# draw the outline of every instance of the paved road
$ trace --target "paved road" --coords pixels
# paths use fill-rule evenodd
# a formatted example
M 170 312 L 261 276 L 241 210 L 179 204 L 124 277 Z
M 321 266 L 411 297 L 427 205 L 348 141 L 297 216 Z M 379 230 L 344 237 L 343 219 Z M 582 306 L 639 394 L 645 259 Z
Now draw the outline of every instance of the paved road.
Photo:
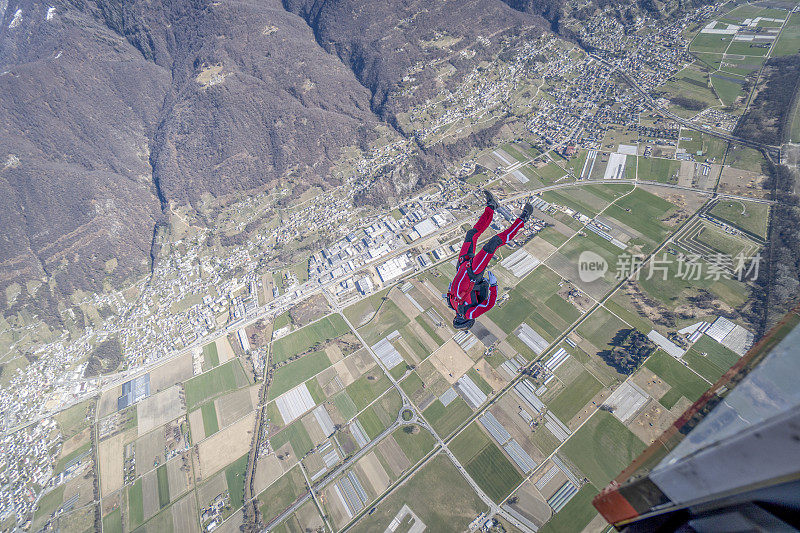
M 232 333 L 263 318 L 279 314 L 296 303 L 290 293 L 286 293 L 268 304 L 254 309 L 244 317 L 196 341 L 192 344 L 178 350 L 167 356 L 137 368 L 110 375 L 104 379 L 112 379 L 101 387 L 62 405 L 56 410 L 40 414 L 28 421 L 3 432 L 2 436 L 8 435 L 25 428 L 85 400 L 114 388 L 135 377 L 141 375 L 184 355 L 216 338 Z M 734 195 L 717 193 L 704 189 L 650 181 L 624 179 L 620 180 L 583 180 L 554 184 L 514 195 L 504 201 L 515 200 L 543 192 L 571 187 L 579 187 L 600 184 L 636 184 L 680 190 L 726 198 L 769 204 L 777 203 L 771 200 Z M 404 253 L 420 244 L 418 242 L 403 246 L 384 256 L 367 262 L 361 268 L 376 264 L 387 260 L 393 256 Z M 310 295 L 339 283 L 341 279 L 337 278 L 312 288 L 306 295 Z M 458 218 L 457 220 L 441 228 L 427 239 L 453 229 L 467 220 Z M 357 297 L 347 302 L 348 306 L 364 297 Z

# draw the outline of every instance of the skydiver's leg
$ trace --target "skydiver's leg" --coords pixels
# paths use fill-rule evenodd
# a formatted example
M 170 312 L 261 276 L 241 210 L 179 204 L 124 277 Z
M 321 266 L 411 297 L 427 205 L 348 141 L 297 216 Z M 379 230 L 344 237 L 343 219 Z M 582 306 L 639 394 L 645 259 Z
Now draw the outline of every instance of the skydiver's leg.
M 492 221 L 494 213 L 494 211 L 491 207 L 487 206 L 484 211 L 475 224 L 473 228 L 467 231 L 466 236 L 459 255 L 460 260 L 463 261 L 463 257 L 470 258 L 474 256 L 477 245 L 477 241 L 480 235 L 488 228 Z
M 524 222 L 522 218 L 518 218 L 510 226 L 487 241 L 479 252 L 475 256 L 472 261 L 472 268 L 475 275 L 480 274 L 485 270 L 494 254 L 500 246 L 504 245 L 514 238 L 518 231 L 524 226 Z

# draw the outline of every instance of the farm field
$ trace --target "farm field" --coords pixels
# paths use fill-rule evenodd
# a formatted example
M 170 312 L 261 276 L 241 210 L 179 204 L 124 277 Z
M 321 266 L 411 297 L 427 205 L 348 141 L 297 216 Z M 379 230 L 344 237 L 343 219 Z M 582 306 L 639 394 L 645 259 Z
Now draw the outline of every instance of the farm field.
M 646 181 L 655 181 L 665 183 L 677 183 L 677 175 L 680 168 L 680 162 L 675 160 L 651 157 L 649 158 L 639 157 L 638 168 L 638 179 Z
M 543 527 L 538 530 L 542 533 L 557 533 L 571 531 L 581 531 L 598 514 L 596 509 L 592 506 L 592 499 L 600 492 L 591 484 L 585 484 L 578 492 L 567 504 L 564 508 L 546 523 Z
M 435 441 L 431 434 L 415 425 L 404 426 L 394 431 L 392 435 L 397 444 L 411 463 L 414 464 L 420 460 L 434 447 Z
M 500 502 L 522 482 L 523 478 L 493 441 L 488 438 L 478 427 L 478 422 L 473 422 L 450 443 L 451 449 L 470 475 L 492 500 Z
M 753 172 L 761 172 L 766 162 L 762 154 L 757 150 L 747 147 L 732 145 L 729 150 L 726 163 L 732 167 Z
M 568 421 L 583 408 L 584 405 L 591 400 L 594 395 L 602 389 L 603 385 L 593 376 L 588 372 L 583 370 L 577 378 L 567 385 L 566 389 L 561 392 L 549 405 L 550 409 L 563 421 Z
M 692 41 L 688 49 L 693 52 L 718 53 L 724 53 L 733 38 L 729 35 L 705 34 L 699 33 Z
M 659 401 L 666 408 L 671 409 L 682 396 L 691 402 L 697 400 L 711 385 L 689 369 L 685 367 L 663 351 L 658 350 L 645 362 L 645 366 L 655 373 L 672 387 Z
M 743 200 L 723 199 L 715 203 L 709 213 L 719 219 L 743 230 L 765 239 L 766 237 L 769 208 L 767 204 L 756 203 Z
M 460 396 L 445 407 L 438 399 L 425 409 L 423 415 L 430 423 L 439 436 L 443 438 L 447 437 L 472 414 L 472 411 L 464 400 Z
M 703 133 L 681 128 L 681 136 L 691 138 L 691 140 L 680 140 L 678 147 L 685 149 L 687 153 L 694 155 L 696 161 L 720 162 L 724 155 L 727 143 L 719 138 Z M 675 167 L 675 171 L 680 166 L 679 161 L 674 162 L 679 164 Z M 696 154 L 700 152 L 700 157 Z
M 792 13 L 779 38 L 773 47 L 772 53 L 772 57 L 791 55 L 800 53 L 800 13 Z
M 272 518 L 276 516 L 305 492 L 305 479 L 301 471 L 300 466 L 295 466 L 271 485 L 264 490 L 258 497 L 261 512 L 265 522 L 269 522 Z
M 304 356 L 277 369 L 274 374 L 273 382 L 269 390 L 269 398 L 273 399 L 288 391 L 312 377 L 330 366 L 331 362 L 325 351 L 317 351 Z
M 212 342 L 205 345 L 202 349 L 203 356 L 206 367 L 206 369 L 210 369 L 216 367 L 219 363 L 219 357 L 216 342 Z
M 743 87 L 745 82 L 744 78 L 731 73 L 715 73 L 711 75 L 711 83 L 715 91 L 724 104 L 728 106 L 732 106 L 738 97 L 746 96 Z
M 368 533 L 385 530 L 403 505 L 408 505 L 426 526 L 426 531 L 456 531 L 467 530 L 469 522 L 482 511 L 486 510 L 485 506 L 446 455 L 439 454 L 377 507 L 375 512 L 363 518 L 354 525 L 353 532 Z
M 338 337 L 349 331 L 349 329 L 340 314 L 332 314 L 323 318 L 275 341 L 273 345 L 273 359 L 276 364 L 286 360 L 295 355 L 301 353 L 326 340 Z
M 247 384 L 247 379 L 239 361 L 235 359 L 231 361 L 190 379 L 184 384 L 187 409 L 192 410 L 204 401 Z
M 611 414 L 603 411 L 597 411 L 562 447 L 563 454 L 567 456 L 589 479 L 595 487 L 604 487 L 610 481 L 637 456 L 645 449 L 645 444 Z
M 476 455 L 465 467 L 468 473 L 493 501 L 500 502 L 507 496 L 524 480 L 511 463 L 494 443 L 490 442 L 487 446 Z

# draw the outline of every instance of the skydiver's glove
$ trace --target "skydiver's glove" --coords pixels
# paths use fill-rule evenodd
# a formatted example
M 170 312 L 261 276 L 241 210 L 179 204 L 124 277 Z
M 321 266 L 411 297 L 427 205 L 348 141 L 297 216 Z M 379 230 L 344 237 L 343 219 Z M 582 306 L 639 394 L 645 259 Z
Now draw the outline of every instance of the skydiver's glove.
M 525 204 L 525 205 L 522 212 L 519 217 L 524 223 L 527 223 L 531 215 L 533 210 L 533 207 L 529 202 Z
M 499 206 L 499 203 L 491 192 L 487 190 L 483 190 L 486 197 L 486 206 L 493 210 L 497 210 Z

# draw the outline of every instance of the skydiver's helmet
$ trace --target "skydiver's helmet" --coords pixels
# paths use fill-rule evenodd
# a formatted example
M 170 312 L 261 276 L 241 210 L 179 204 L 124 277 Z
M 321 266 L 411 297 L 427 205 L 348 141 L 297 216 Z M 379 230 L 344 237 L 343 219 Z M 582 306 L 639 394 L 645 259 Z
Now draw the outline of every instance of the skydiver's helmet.
M 484 276 L 485 278 L 488 282 L 490 286 L 497 286 L 497 279 L 495 275 L 491 271 L 487 269 L 485 272 Z

